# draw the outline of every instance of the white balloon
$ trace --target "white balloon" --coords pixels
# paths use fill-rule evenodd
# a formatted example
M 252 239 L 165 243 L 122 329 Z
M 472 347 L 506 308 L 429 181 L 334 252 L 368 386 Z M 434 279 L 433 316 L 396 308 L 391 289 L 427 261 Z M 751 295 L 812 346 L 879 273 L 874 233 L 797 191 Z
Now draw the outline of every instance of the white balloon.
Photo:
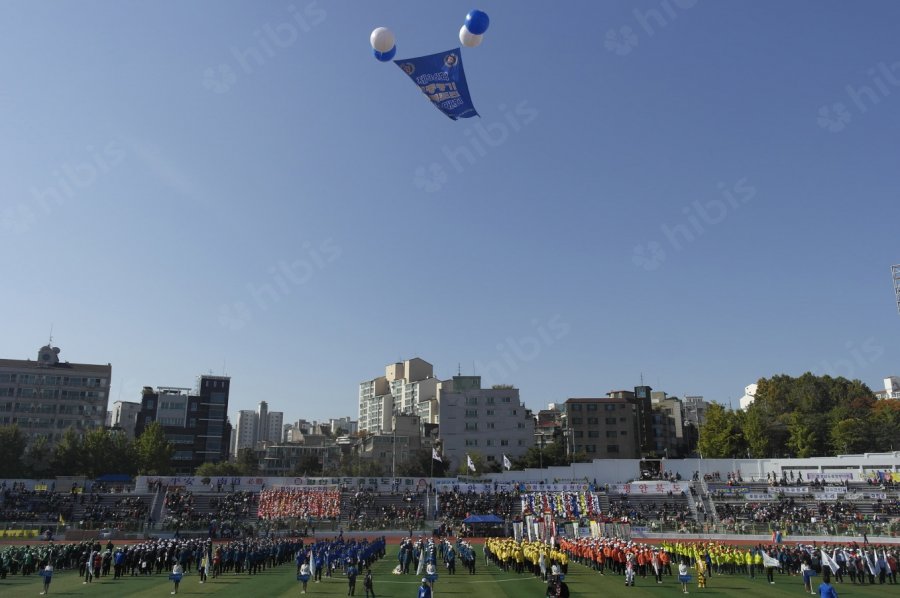
M 380 52 L 386 52 L 395 46 L 395 36 L 390 30 L 384 27 L 374 29 L 370 36 L 370 41 L 372 48 Z
M 462 45 L 466 47 L 476 47 L 480 45 L 483 39 L 483 35 L 477 35 L 470 33 L 464 24 L 459 33 L 459 38 Z

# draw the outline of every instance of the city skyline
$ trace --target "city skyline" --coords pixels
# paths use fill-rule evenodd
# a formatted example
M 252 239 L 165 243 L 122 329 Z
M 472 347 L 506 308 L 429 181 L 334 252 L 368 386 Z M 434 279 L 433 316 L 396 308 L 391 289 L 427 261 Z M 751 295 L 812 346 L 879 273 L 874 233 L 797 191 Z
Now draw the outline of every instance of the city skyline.
M 17 24 L 0 39 L 8 86 L 0 98 L 0 253 L 11 257 L 0 307 L 8 315 L 0 341 L 0 357 L 27 360 L 52 332 L 64 360 L 113 365 L 109 402 L 139 400 L 143 385 L 190 386 L 205 372 L 232 377 L 230 417 L 265 400 L 289 421 L 357 417 L 358 383 L 378 375 L 384 364 L 419 356 L 434 364 L 436 378 L 480 374 L 485 385 L 514 384 L 528 409 L 644 384 L 677 396 L 698 395 L 736 408 L 744 388 L 761 377 L 810 372 L 861 379 L 876 391 L 885 376 L 900 374 L 900 337 L 890 268 L 900 257 L 889 223 L 896 212 L 900 152 L 892 126 L 900 98 L 900 58 L 894 29 L 900 5 L 883 0 L 860 4 L 802 1 L 780 5 L 662 0 L 567 3 L 547 14 L 544 5 L 483 1 L 492 28 L 478 48 L 462 48 L 469 90 L 481 117 L 452 122 L 427 103 L 396 65 L 374 60 L 368 38 L 374 27 L 388 26 L 396 35 L 399 60 L 455 48 L 469 1 L 389 3 L 305 0 L 294 3 L 74 4 L 13 0 L 0 6 L 0 17 Z

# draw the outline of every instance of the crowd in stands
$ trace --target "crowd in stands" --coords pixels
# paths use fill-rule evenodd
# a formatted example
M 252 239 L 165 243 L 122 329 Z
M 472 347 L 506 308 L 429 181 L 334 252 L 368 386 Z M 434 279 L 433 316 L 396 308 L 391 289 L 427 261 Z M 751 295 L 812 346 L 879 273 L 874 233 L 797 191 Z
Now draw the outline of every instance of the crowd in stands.
M 228 492 L 224 496 L 218 497 L 212 497 L 209 503 L 210 509 L 217 514 L 220 518 L 229 519 L 238 519 L 250 517 L 252 513 L 253 506 L 257 504 L 258 500 L 258 494 L 248 491 Z
M 81 516 L 81 520 L 93 523 L 101 523 L 113 525 L 124 522 L 141 522 L 148 515 L 149 505 L 139 496 L 127 496 L 118 500 L 112 505 L 102 505 L 100 494 L 93 494 Z
M 660 503 L 653 501 L 631 501 L 626 495 L 616 499 L 610 499 L 610 506 L 606 518 L 613 521 L 642 524 L 652 520 L 663 522 L 671 522 L 682 524 L 694 518 L 687 503 L 681 503 L 664 501 Z
M 716 505 L 717 515 L 726 523 L 741 519 L 759 523 L 776 523 L 785 522 L 809 524 L 819 522 L 846 523 L 861 521 L 865 518 L 852 502 L 846 501 L 820 502 L 810 505 L 796 502 L 794 497 L 777 501 L 768 502 L 726 503 Z
M 425 510 L 421 504 L 414 505 L 384 505 L 374 513 L 370 511 L 358 513 L 350 522 L 351 529 L 375 529 L 379 530 L 417 528 L 421 526 L 425 519 Z
M 303 489 L 282 488 L 265 490 L 259 495 L 258 517 L 265 520 L 290 518 L 303 519 L 334 519 L 340 517 L 340 491 L 336 489 Z
M 76 504 L 76 496 L 70 494 L 27 490 L 25 486 L 14 483 L 3 490 L 0 502 L 0 521 L 11 522 L 33 522 L 38 521 L 47 522 L 51 521 L 56 522 L 61 517 L 66 520 L 70 518 Z
M 466 492 L 452 491 L 437 494 L 437 511 L 443 517 L 456 520 L 463 520 L 471 514 L 494 514 L 507 519 L 512 518 L 520 499 L 516 493 L 507 491 L 477 493 L 472 491 Z

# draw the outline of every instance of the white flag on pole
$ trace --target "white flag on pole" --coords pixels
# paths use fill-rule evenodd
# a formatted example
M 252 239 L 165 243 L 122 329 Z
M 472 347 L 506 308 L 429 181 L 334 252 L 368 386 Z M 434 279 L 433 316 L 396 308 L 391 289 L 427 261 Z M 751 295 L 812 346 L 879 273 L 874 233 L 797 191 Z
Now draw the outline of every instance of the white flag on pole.
M 508 457 L 504 454 L 503 457 L 503 465 L 507 470 L 511 470 L 511 466 L 512 466 L 511 462 Z
M 764 567 L 780 567 L 780 563 L 776 558 L 772 557 L 764 551 L 760 551 L 762 556 L 763 560 Z
M 437 461 L 442 463 L 442 459 L 436 448 L 432 448 L 432 459 Z
M 473 472 L 476 472 L 476 469 L 474 463 L 469 455 L 467 454 L 466 456 L 468 469 Z
M 840 568 L 834 559 L 823 550 L 821 550 L 821 557 L 822 563 L 830 568 L 834 574 L 837 574 Z

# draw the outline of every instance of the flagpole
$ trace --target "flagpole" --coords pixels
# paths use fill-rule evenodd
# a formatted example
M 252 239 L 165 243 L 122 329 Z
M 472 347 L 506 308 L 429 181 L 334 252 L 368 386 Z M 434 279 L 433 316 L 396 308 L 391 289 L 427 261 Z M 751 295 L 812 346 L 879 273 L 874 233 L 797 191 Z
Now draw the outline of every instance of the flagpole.
M 430 498 L 431 488 L 433 488 L 433 475 L 434 453 L 434 447 L 432 450 L 431 466 L 430 477 L 430 488 L 426 488 L 426 516 L 429 511 L 430 502 Z M 432 512 L 432 521 L 434 518 Z

